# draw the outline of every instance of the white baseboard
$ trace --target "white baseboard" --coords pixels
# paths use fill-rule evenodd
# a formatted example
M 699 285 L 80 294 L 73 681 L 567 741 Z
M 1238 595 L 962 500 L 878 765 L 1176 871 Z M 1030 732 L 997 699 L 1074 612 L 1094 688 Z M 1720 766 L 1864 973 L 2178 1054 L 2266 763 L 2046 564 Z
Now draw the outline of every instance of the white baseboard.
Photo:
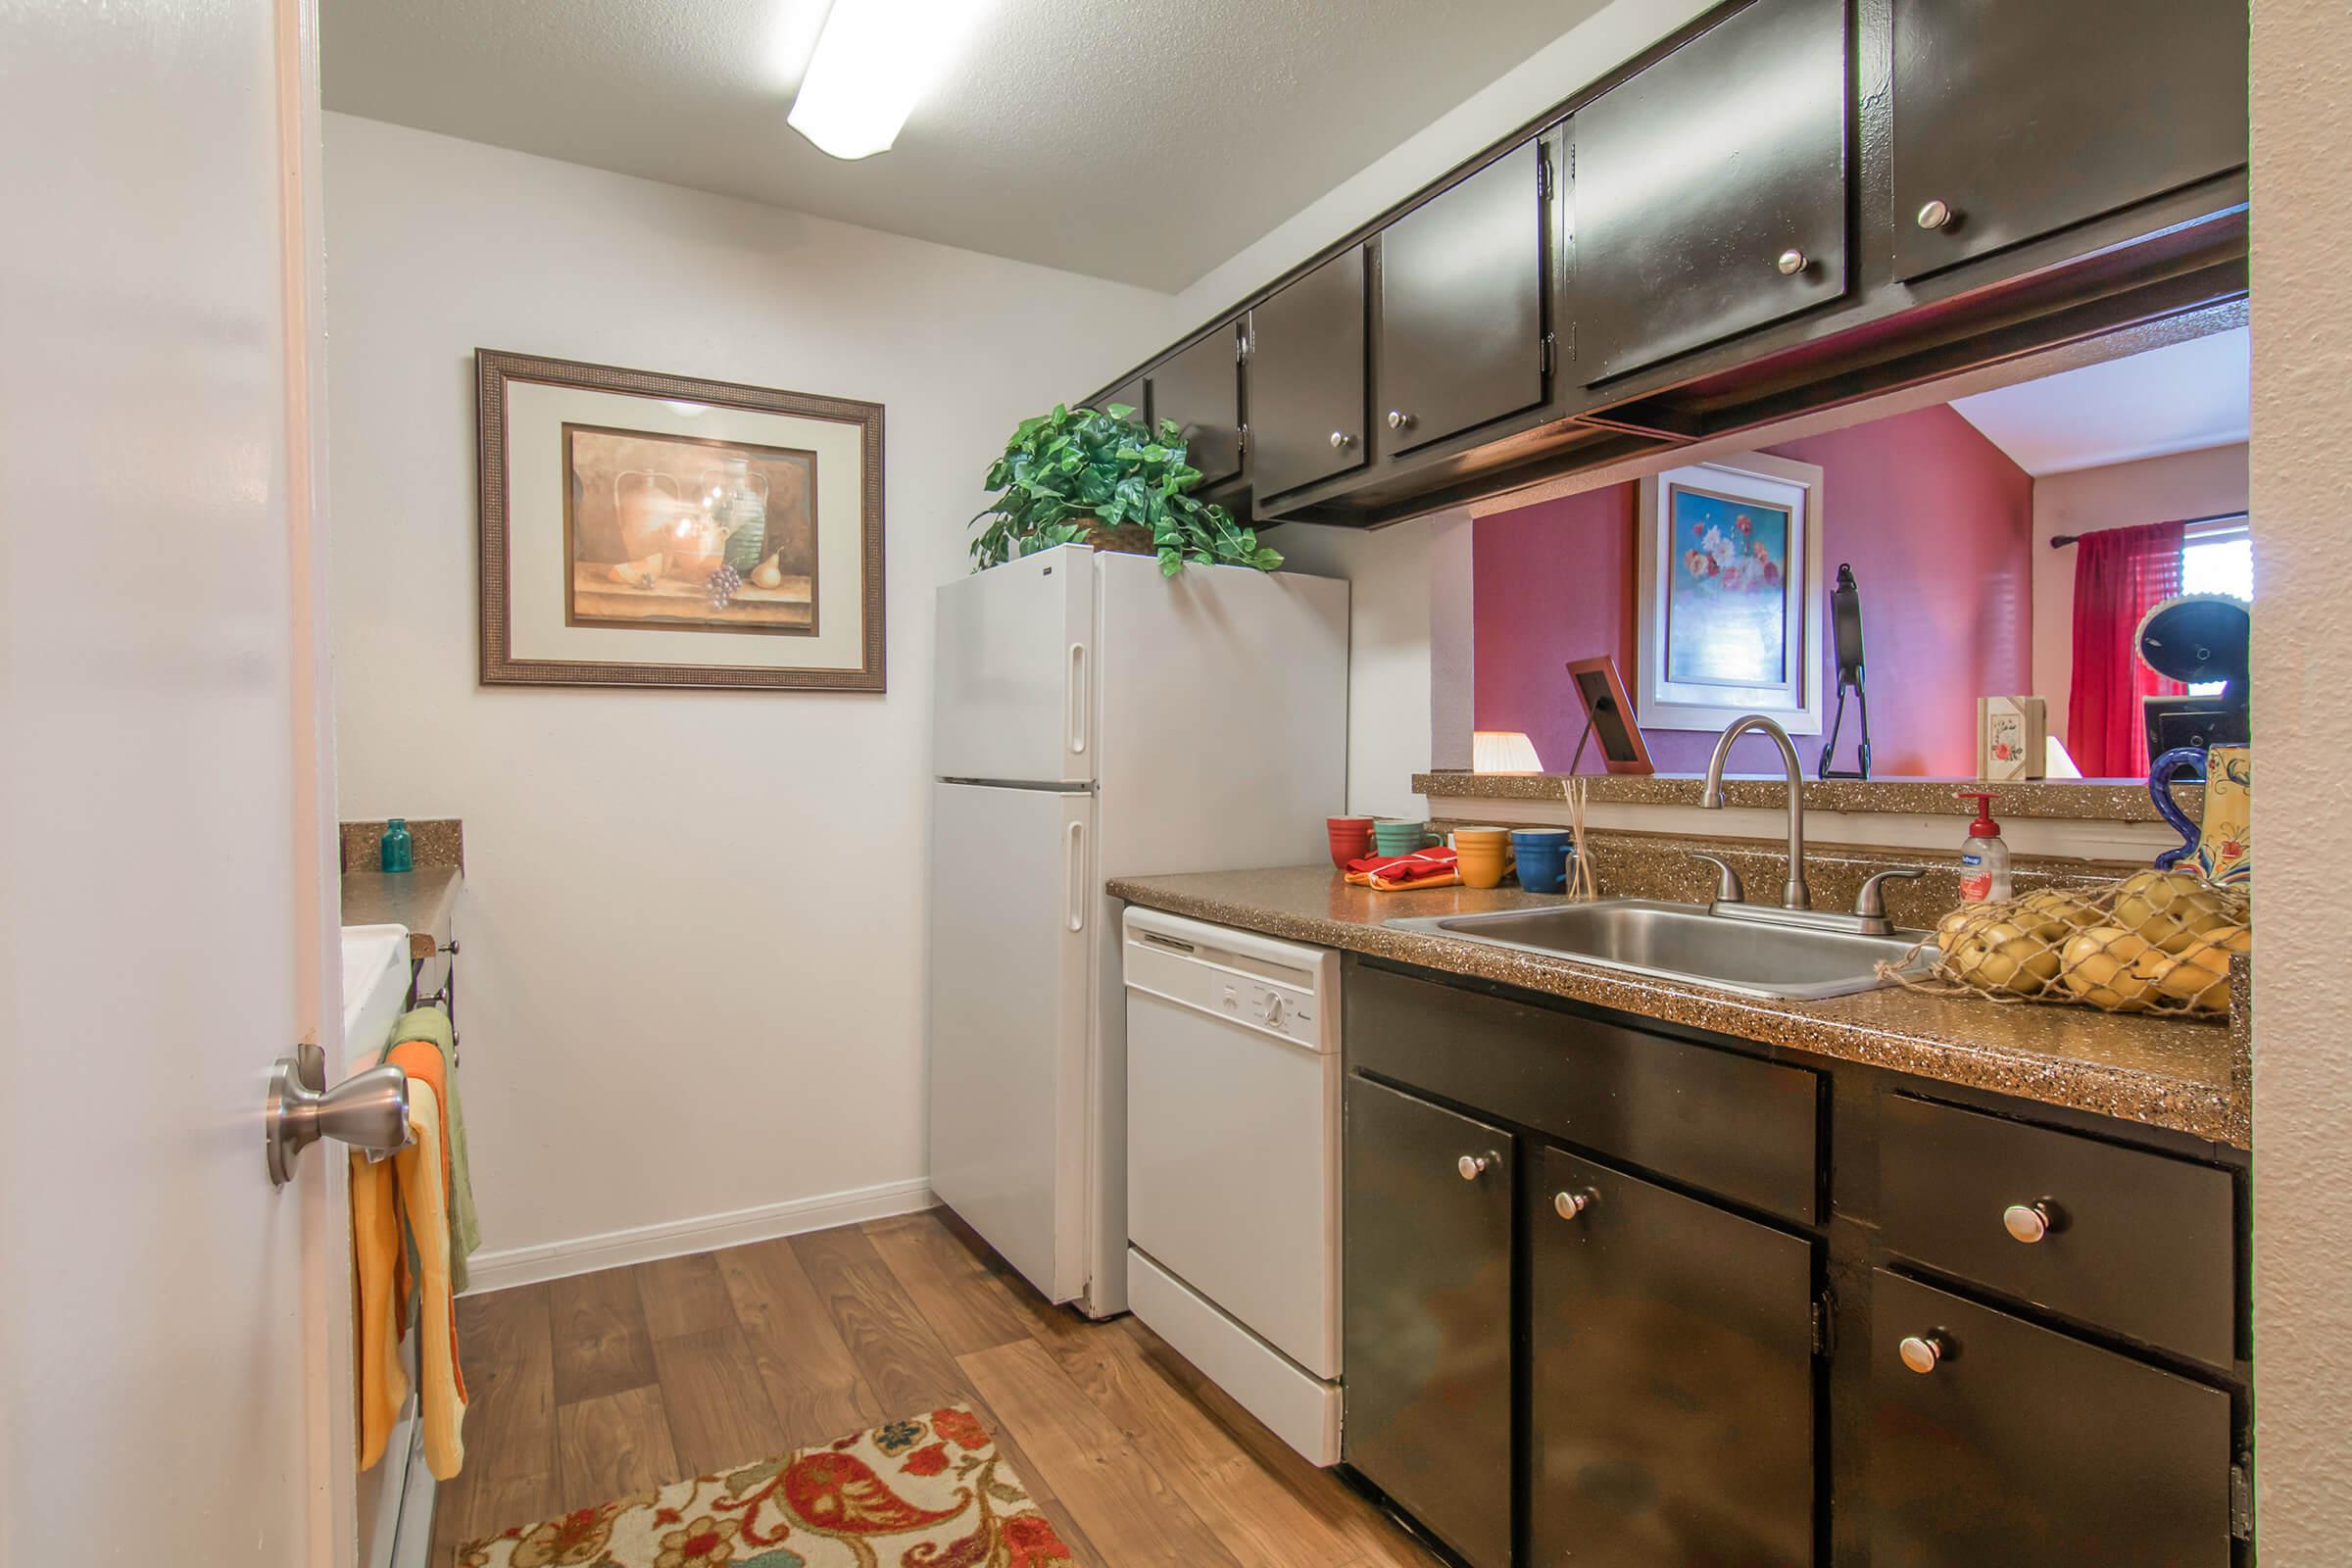
M 926 1179 L 919 1178 L 535 1246 L 475 1253 L 469 1260 L 469 1296 L 633 1263 L 707 1251 L 930 1208 L 938 1205 Z

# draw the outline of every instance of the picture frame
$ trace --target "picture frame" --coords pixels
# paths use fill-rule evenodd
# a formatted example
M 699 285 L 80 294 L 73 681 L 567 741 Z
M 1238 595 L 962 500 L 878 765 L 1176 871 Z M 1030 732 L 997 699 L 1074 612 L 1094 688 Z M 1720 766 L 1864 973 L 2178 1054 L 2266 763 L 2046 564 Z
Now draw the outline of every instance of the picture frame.
M 1760 453 L 1670 468 L 1641 481 L 1636 614 L 1638 721 L 1651 729 L 1715 731 L 1747 712 L 1770 715 L 1791 734 L 1821 734 L 1823 707 L 1822 466 Z
M 2044 698 L 2028 695 L 1981 696 L 1978 700 L 1977 757 L 1979 781 L 2001 782 L 2044 779 L 2047 775 L 2047 706 Z
M 476 349 L 480 680 L 481 684 L 868 692 L 886 691 L 882 406 L 873 403 L 486 349 Z
M 1587 736 L 1599 738 L 1605 769 L 1612 774 L 1646 776 L 1655 772 L 1636 715 L 1636 708 L 1626 690 L 1616 660 L 1608 655 L 1568 662 L 1567 668 L 1587 716 Z M 1580 739 L 1578 752 L 1568 770 L 1574 773 L 1583 754 L 1584 740 Z

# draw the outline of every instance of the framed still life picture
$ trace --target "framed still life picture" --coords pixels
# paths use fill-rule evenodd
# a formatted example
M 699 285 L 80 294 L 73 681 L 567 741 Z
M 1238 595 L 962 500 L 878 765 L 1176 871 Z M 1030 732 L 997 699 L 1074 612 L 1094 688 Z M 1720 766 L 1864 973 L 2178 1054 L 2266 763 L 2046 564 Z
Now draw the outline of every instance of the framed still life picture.
M 1742 713 L 1767 713 L 1791 734 L 1820 734 L 1822 726 L 1821 467 L 1753 453 L 1669 470 L 1641 481 L 1637 624 L 1638 713 L 1641 724 L 1653 729 L 1719 730 Z
M 487 684 L 884 690 L 882 413 L 875 404 L 477 349 L 480 553 L 480 679 Z

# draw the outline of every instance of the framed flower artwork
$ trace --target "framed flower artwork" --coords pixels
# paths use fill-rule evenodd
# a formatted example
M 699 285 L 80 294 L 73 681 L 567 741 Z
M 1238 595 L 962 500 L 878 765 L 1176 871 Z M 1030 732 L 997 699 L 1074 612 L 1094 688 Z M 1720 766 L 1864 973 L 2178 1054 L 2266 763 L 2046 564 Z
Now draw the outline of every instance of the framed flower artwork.
M 1819 734 L 1822 728 L 1823 624 L 1820 466 L 1756 454 L 1671 469 L 1641 481 L 1637 629 L 1637 706 L 1641 724 L 1653 729 L 1719 730 L 1743 713 L 1764 712 L 1792 734 Z
M 480 552 L 480 678 L 484 684 L 634 686 L 883 691 L 882 407 L 869 403 L 477 349 Z

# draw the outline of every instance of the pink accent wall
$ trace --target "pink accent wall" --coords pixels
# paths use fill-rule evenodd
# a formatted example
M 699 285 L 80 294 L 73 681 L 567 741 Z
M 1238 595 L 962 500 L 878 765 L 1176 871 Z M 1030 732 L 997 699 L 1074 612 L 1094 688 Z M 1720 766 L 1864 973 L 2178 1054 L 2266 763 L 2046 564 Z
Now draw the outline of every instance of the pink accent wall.
M 2033 480 L 1950 407 L 1938 406 L 1760 450 L 1823 466 L 1824 594 L 1834 585 L 1838 564 L 1851 563 L 1861 587 L 1868 686 L 1873 698 L 1874 776 L 1969 776 L 1975 772 L 1975 706 L 1978 696 L 2031 691 Z M 1476 727 L 1527 732 L 1548 770 L 1566 770 L 1583 722 L 1564 665 L 1572 660 L 1614 654 L 1639 706 L 1634 641 L 1638 521 L 1637 487 L 1630 483 L 1479 518 L 1473 526 Z M 1653 761 L 1662 773 L 1702 771 L 1715 738 L 1711 732 L 1644 730 Z M 1770 771 L 1768 742 L 1743 737 L 1731 763 L 1736 773 Z M 1859 720 L 1850 700 L 1836 765 L 1850 769 Z M 1825 730 L 1835 701 L 1834 650 L 1822 654 Z M 1799 736 L 1794 742 L 1810 775 L 1823 738 Z M 1588 748 L 1584 771 L 1599 771 L 1595 750 Z

